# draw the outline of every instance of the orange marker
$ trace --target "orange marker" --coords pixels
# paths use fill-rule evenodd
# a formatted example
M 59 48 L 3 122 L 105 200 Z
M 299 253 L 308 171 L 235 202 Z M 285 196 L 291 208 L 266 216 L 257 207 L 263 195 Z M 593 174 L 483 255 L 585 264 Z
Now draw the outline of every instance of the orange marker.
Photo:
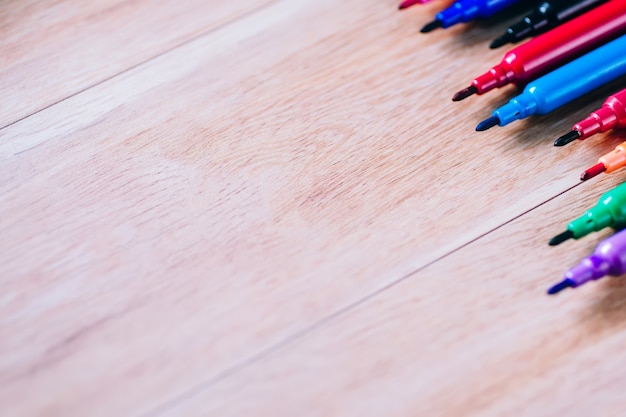
M 594 177 L 603 172 L 608 174 L 626 166 L 626 142 L 624 142 L 619 145 L 611 152 L 604 155 L 600 158 L 597 164 L 584 171 L 581 175 L 581 180 L 585 181 Z

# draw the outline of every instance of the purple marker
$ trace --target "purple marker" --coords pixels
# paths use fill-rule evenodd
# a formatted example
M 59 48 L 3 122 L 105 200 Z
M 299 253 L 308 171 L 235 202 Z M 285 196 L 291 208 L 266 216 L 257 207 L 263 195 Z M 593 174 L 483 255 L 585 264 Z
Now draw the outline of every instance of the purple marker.
M 591 280 L 596 280 L 608 275 L 613 276 L 619 276 L 626 273 L 626 229 L 625 229 L 602 241 L 597 247 L 592 255 L 584 259 L 576 266 L 568 270 L 565 274 L 563 280 L 549 289 L 547 294 L 555 294 L 569 287 L 575 288 Z

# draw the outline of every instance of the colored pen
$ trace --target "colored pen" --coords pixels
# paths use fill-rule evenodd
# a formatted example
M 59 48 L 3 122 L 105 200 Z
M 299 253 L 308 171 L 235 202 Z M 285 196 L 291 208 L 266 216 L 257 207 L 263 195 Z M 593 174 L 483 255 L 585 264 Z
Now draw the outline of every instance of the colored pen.
M 550 240 L 549 245 L 554 246 L 572 238 L 577 239 L 581 238 L 595 231 L 599 231 L 607 227 L 620 228 L 626 226 L 626 183 L 623 183 L 602 195 L 596 205 L 588 210 L 580 217 L 570 222 L 567 226 L 566 231 L 556 236 Z
M 422 33 L 426 33 L 438 28 L 447 28 L 456 24 L 470 21 L 479 18 L 486 18 L 491 16 L 507 7 L 520 2 L 520 0 L 457 0 L 449 7 L 438 13 L 433 21 L 425 25 L 421 30 Z
M 534 36 L 547 31 L 607 1 L 608 0 L 553 0 L 543 2 L 528 15 L 518 22 L 509 27 L 503 35 L 492 42 L 490 48 L 495 49 L 507 43 L 516 43 L 530 36 Z
M 582 140 L 586 139 L 597 133 L 605 132 L 612 129 L 626 126 L 626 88 L 617 93 L 608 97 L 603 104 L 601 108 L 591 113 L 590 116 L 574 125 L 571 131 L 557 139 L 554 143 L 555 146 L 563 146 L 577 139 Z
M 551 71 L 568 62 L 621 35 L 626 33 L 626 1 L 612 1 L 593 10 L 530 41 L 507 52 L 500 63 L 472 81 L 470 86 L 456 93 L 451 100 L 459 101 L 473 94 L 481 95 L 493 89 L 502 87 L 512 83 L 523 85 L 538 77 Z
M 612 151 L 602 156 L 599 160 L 597 164 L 583 171 L 580 177 L 583 182 L 594 177 L 602 173 L 611 173 L 626 166 L 626 142 L 623 142 Z
M 626 273 L 626 229 L 600 242 L 591 256 L 585 258 L 576 266 L 570 269 L 566 272 L 562 281 L 553 286 L 548 290 L 548 294 L 555 294 L 568 287 L 575 288 L 591 280 L 597 280 L 608 275 L 613 276 L 619 276 Z
M 535 80 L 528 84 L 522 93 L 504 105 L 493 111 L 492 116 L 477 125 L 476 130 L 481 131 L 486 130 L 496 125 L 503 126 L 517 120 L 536 114 L 546 114 L 587 93 L 625 74 L 626 73 L 626 34 Z
M 412 6 L 416 4 L 424 4 L 429 2 L 433 0 L 404 0 L 399 4 L 398 9 L 400 10 L 405 9 Z

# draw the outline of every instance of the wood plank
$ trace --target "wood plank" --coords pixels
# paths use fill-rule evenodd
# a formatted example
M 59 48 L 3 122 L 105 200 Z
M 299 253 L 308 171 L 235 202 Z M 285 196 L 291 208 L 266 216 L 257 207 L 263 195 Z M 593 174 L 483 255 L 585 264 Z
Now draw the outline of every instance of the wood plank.
M 426 416 L 558 416 L 621 415 L 626 405 L 622 387 L 626 380 L 624 342 L 626 335 L 626 280 L 609 278 L 551 297 L 544 294 L 547 288 L 559 280 L 565 270 L 592 252 L 596 244 L 610 232 L 604 232 L 554 248 L 547 248 L 547 239 L 560 230 L 580 205 L 592 205 L 599 191 L 596 185 L 586 184 L 554 200 L 401 282 L 386 292 L 288 346 L 274 351 L 264 359 L 216 383 L 198 386 L 163 406 L 153 415 L 166 416 L 216 415 L 223 416 Z M 612 181 L 606 180 L 598 188 L 605 189 Z
M 249 0 L 236 1 L 214 0 L 210 2 L 195 0 L 176 1 L 168 0 L 153 1 L 145 0 L 98 0 L 78 3 L 66 0 L 45 1 L 22 0 L 5 2 L 0 10 L 0 62 L 2 69 L 0 80 L 0 94 L 3 98 L 3 104 L 0 108 L 0 127 L 10 124 L 126 70 L 254 10 L 259 9 L 272 2 L 268 0 L 255 1 Z
M 549 141 L 576 120 L 565 112 L 483 134 L 473 133 L 473 126 L 502 96 L 481 97 L 460 106 L 449 103 L 450 95 L 486 65 L 473 59 L 479 52 L 491 61 L 501 52 L 485 50 L 485 43 L 503 29 L 502 24 L 480 31 L 458 28 L 429 37 L 418 36 L 419 23 L 436 5 L 399 15 L 388 1 L 283 1 L 186 45 L 0 131 L 0 192 L 2 196 L 0 259 L 4 267 L 0 330 L 0 403 L 10 415 L 123 415 L 149 410 L 199 384 L 232 370 L 341 308 L 368 295 L 576 183 L 578 171 L 618 138 L 554 150 Z M 592 100 L 574 104 L 584 112 L 599 103 L 600 93 Z M 526 173 L 545 169 L 545 175 L 532 179 Z M 12 401 L 28 394 L 29 402 Z

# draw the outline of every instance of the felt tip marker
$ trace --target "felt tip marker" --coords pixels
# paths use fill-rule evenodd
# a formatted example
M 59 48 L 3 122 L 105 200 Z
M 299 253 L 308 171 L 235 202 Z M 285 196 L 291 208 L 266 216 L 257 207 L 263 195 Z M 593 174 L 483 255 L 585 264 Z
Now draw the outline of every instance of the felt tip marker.
M 610 130 L 616 128 L 626 127 L 626 88 L 608 97 L 600 108 L 590 114 L 590 116 L 574 125 L 571 131 L 557 139 L 554 143 L 555 146 L 563 146 L 575 140 L 584 140 L 598 133 L 602 133 Z
M 469 87 L 456 93 L 452 100 L 459 101 L 473 94 L 481 95 L 493 89 L 502 87 L 511 83 L 523 85 L 561 66 L 626 33 L 626 1 L 612 1 L 595 9 L 528 42 L 511 50 L 505 54 L 500 63 L 472 81 Z
M 597 164 L 587 169 L 581 174 L 580 179 L 584 181 L 588 180 L 604 172 L 607 174 L 611 173 L 626 166 L 626 142 L 623 142 L 612 151 L 602 156 L 599 160 Z
M 592 280 L 597 280 L 606 276 L 619 276 L 626 273 L 626 229 L 600 242 L 591 256 L 585 258 L 577 265 L 566 272 L 563 280 L 550 288 L 547 293 L 551 295 L 555 294 L 567 288 L 575 288 Z
M 507 28 L 504 34 L 491 43 L 490 48 L 494 49 L 508 43 L 516 43 L 528 37 L 537 35 L 547 31 L 589 10 L 607 1 L 607 0 L 554 0 L 541 2 L 533 11 L 518 22 Z
M 424 4 L 429 2 L 432 0 L 404 0 L 399 4 L 398 9 L 401 10 L 405 9 L 417 4 Z
M 433 21 L 425 25 L 421 30 L 422 33 L 427 33 L 439 28 L 447 28 L 456 24 L 468 22 L 480 18 L 487 18 L 510 6 L 520 2 L 522 0 L 457 0 L 452 5 L 438 13 Z
M 549 245 L 554 246 L 559 244 L 569 239 L 579 239 L 593 232 L 602 230 L 607 227 L 620 228 L 626 226 L 626 183 L 623 183 L 602 195 L 596 205 L 588 210 L 580 217 L 574 220 L 567 225 L 566 231 L 556 236 L 550 240 Z
M 475 127 L 477 131 L 485 130 L 496 125 L 504 126 L 516 120 L 522 119 L 535 114 L 546 114 L 599 87 L 625 74 L 626 73 L 626 34 L 529 83 L 521 94 L 511 100 L 506 104 L 493 111 L 492 116 Z

